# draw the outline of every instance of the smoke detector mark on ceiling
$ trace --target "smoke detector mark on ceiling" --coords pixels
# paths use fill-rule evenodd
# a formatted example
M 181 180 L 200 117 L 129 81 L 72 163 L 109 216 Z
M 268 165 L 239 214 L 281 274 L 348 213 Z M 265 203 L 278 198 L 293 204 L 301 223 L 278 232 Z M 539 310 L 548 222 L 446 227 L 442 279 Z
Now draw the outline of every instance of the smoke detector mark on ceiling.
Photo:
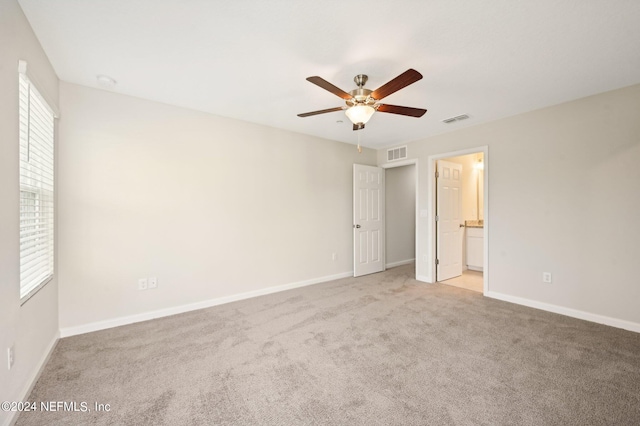
M 96 78 L 99 86 L 109 89 L 111 89 L 115 87 L 117 83 L 117 81 L 116 80 L 108 76 L 104 75 L 97 75 Z
M 469 118 L 469 115 L 467 114 L 464 114 L 460 115 L 448 118 L 441 120 L 443 123 L 448 124 L 458 121 L 460 121 L 465 120 Z

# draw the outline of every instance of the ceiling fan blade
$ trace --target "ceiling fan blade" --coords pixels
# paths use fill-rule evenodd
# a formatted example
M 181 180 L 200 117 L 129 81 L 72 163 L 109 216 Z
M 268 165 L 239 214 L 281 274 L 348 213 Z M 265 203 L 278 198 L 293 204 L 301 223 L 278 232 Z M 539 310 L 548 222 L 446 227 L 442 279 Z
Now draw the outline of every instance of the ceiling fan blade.
M 424 109 L 409 107 L 400 106 L 384 104 L 379 104 L 377 111 L 408 116 L 415 117 L 422 117 L 428 110 Z
M 296 115 L 299 117 L 306 117 L 321 114 L 332 112 L 339 111 L 344 109 L 344 107 L 337 107 L 333 108 L 321 110 L 320 110 L 299 114 Z
M 366 124 L 360 123 L 356 124 L 353 124 L 353 130 L 355 131 L 359 130 L 364 129 L 365 125 Z
M 423 78 L 423 76 L 417 71 L 413 69 L 410 69 L 388 82 L 371 93 L 372 97 L 377 100 L 380 100 L 401 89 Z
M 313 76 L 306 79 L 306 80 L 334 94 L 341 98 L 347 100 L 351 100 L 352 96 L 325 80 L 318 76 Z

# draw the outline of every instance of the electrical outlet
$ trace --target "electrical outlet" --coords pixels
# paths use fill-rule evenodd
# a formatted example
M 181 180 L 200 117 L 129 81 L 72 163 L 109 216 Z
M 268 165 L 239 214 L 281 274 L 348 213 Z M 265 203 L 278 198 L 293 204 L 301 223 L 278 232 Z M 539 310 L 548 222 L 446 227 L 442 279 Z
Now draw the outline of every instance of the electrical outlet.
M 140 278 L 138 281 L 138 289 L 141 290 L 146 290 L 148 287 L 148 282 L 147 278 Z
M 545 283 L 551 283 L 552 281 L 552 274 L 549 272 L 543 272 L 542 277 L 542 281 Z
M 14 347 L 13 345 L 7 349 L 8 369 L 10 370 L 12 367 L 14 363 L 15 354 L 14 351 Z
M 155 277 L 150 277 L 148 280 L 148 287 L 149 289 L 153 289 L 157 288 L 157 278 Z
M 332 260 L 335 261 L 337 260 L 337 253 L 333 252 L 335 253 L 332 253 Z

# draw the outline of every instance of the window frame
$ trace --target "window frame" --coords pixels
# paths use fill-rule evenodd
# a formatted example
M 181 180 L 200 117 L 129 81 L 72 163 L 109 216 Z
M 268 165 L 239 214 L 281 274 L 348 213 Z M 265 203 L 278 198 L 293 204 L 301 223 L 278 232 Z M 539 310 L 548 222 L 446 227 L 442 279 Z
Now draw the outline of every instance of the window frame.
M 19 155 L 18 161 L 19 177 L 19 208 L 20 212 L 19 233 L 19 292 L 21 305 L 25 303 L 55 277 L 56 215 L 55 176 L 56 155 L 55 157 L 57 108 L 49 101 L 31 75 L 27 74 L 26 61 L 19 61 L 18 85 Z

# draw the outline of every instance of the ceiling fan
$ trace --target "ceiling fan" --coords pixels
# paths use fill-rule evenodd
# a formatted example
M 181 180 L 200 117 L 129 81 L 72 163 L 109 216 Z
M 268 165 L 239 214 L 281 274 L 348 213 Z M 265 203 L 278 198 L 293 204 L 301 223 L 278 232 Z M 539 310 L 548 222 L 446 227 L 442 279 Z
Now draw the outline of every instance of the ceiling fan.
M 421 117 L 428 111 L 424 109 L 400 106 L 378 103 L 384 98 L 409 85 L 414 83 L 424 77 L 415 69 L 410 69 L 373 91 L 363 88 L 368 79 L 368 75 L 360 74 L 355 76 L 354 81 L 359 88 L 347 93 L 318 76 L 308 77 L 306 80 L 332 93 L 345 100 L 344 106 L 298 114 L 299 117 L 305 117 L 332 112 L 344 110 L 347 116 L 353 124 L 353 130 L 361 130 L 376 111 L 415 117 Z

